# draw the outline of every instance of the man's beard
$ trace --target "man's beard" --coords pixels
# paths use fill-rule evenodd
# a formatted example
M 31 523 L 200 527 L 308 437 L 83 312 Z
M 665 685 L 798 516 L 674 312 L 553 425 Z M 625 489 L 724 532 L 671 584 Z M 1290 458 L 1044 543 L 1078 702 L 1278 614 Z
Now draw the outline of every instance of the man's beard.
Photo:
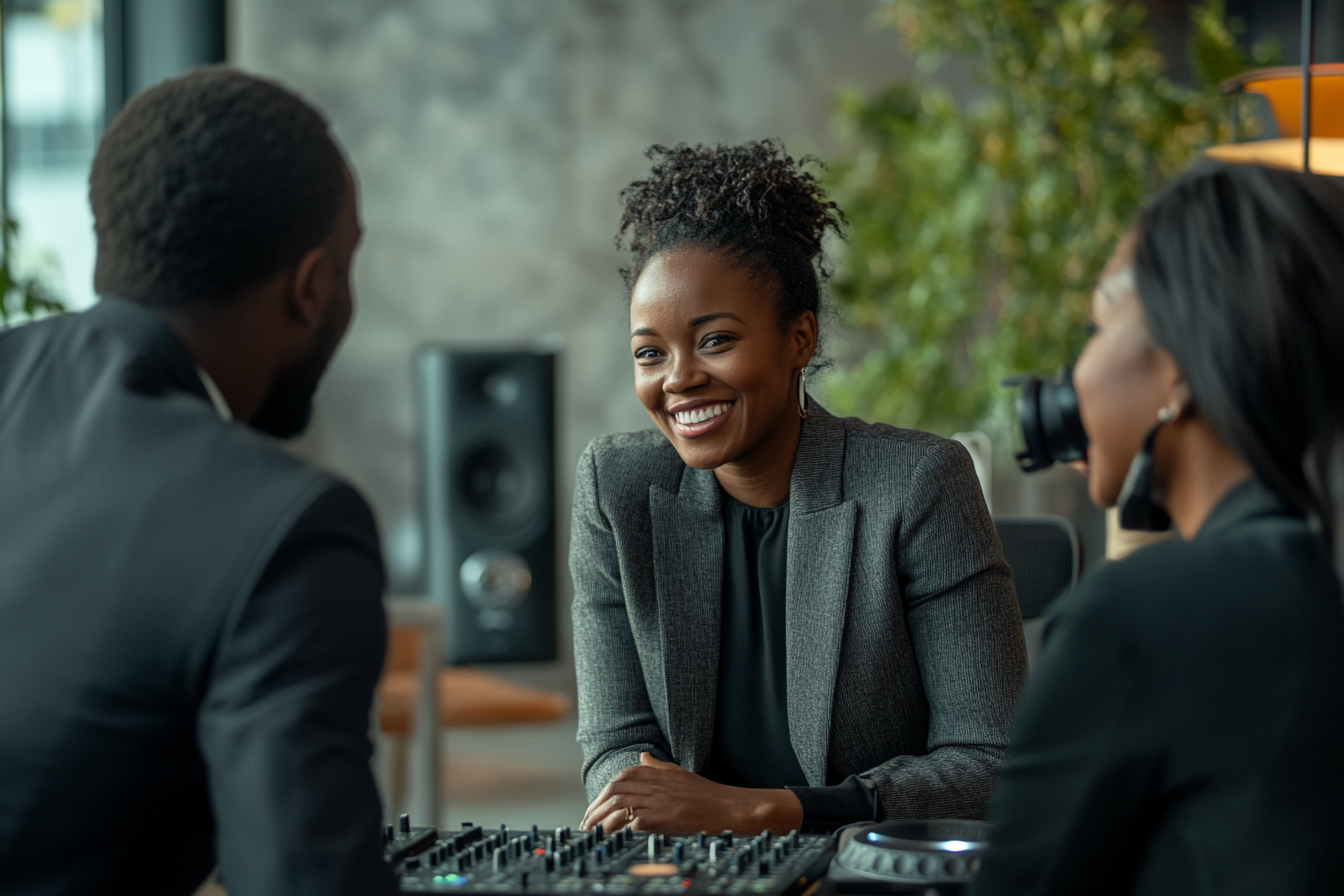
M 249 426 L 258 431 L 282 440 L 289 440 L 302 434 L 310 424 L 313 408 L 313 399 L 323 374 L 343 334 L 339 312 L 331 307 L 314 335 L 311 351 L 307 357 L 276 375 L 261 404 L 248 422 Z

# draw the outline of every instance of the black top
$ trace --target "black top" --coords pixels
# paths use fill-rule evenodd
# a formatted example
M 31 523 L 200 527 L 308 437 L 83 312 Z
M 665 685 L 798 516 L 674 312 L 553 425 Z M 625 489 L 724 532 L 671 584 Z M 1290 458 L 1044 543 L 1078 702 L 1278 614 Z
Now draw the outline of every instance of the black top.
M 107 299 L 93 309 L 0 332 L 0 729 L 0 887 L 6 894 L 191 893 L 218 862 L 231 893 L 394 893 L 396 885 L 382 857 L 379 799 L 370 769 L 369 712 L 386 645 L 379 543 L 370 509 L 354 490 L 215 412 L 186 347 L 154 314 L 132 303 Z
M 1306 521 L 1290 512 L 1267 488 L 1252 480 L 1226 494 L 1193 540 L 1156 544 L 1092 574 L 1060 606 L 1022 699 L 1012 742 L 993 803 L 991 844 L 973 888 L 978 893 L 1317 893 L 1338 891 L 1341 879 L 1334 860 L 1344 836 L 1344 767 L 1338 754 L 1344 735 L 1344 607 L 1335 571 Z
M 804 811 L 804 826 L 810 830 L 826 829 L 856 821 L 876 819 L 876 791 L 855 775 L 832 787 L 809 787 L 792 747 L 788 723 L 785 659 L 785 607 L 789 503 L 768 509 L 744 505 L 725 493 L 722 498 L 725 537 L 722 619 L 714 735 L 703 774 L 712 780 L 735 786 L 759 788 L 789 787 L 798 797 Z

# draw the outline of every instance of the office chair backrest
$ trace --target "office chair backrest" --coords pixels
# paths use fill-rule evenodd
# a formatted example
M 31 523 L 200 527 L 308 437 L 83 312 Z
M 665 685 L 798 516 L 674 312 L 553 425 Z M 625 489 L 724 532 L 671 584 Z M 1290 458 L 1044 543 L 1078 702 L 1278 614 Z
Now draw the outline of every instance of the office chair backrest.
M 1008 562 L 1012 570 L 1015 588 L 1023 620 L 1029 620 L 1041 616 L 1059 595 L 1077 583 L 1081 562 L 1080 544 L 1075 528 L 1066 518 L 1055 516 L 1033 517 L 996 517 L 994 521 Z

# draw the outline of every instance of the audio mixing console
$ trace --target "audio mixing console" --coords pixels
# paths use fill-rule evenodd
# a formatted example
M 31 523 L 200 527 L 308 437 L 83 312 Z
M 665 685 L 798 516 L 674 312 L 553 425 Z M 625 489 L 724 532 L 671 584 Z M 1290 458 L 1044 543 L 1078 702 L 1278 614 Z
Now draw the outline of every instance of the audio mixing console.
M 413 828 L 405 815 L 398 829 L 388 826 L 385 835 L 388 859 L 399 872 L 402 892 L 483 892 L 497 894 L 576 894 L 606 896 L 681 894 L 689 896 L 755 894 L 795 896 L 824 874 L 836 850 L 832 836 L 803 834 L 740 836 L 727 832 L 683 837 L 623 830 L 610 835 L 560 828 L 553 830 L 486 829 L 466 823 L 460 832 L 441 833 L 433 828 Z

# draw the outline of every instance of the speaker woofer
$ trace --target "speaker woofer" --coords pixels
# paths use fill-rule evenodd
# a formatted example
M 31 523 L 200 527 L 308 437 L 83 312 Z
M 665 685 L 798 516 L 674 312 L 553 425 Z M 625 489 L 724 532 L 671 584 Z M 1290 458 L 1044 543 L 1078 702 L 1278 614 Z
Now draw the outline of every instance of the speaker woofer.
M 541 496 L 537 463 L 524 452 L 499 439 L 490 439 L 478 443 L 464 451 L 459 462 L 456 479 L 457 493 L 465 509 L 479 525 L 493 529 L 508 529 L 528 521 L 536 514 Z

